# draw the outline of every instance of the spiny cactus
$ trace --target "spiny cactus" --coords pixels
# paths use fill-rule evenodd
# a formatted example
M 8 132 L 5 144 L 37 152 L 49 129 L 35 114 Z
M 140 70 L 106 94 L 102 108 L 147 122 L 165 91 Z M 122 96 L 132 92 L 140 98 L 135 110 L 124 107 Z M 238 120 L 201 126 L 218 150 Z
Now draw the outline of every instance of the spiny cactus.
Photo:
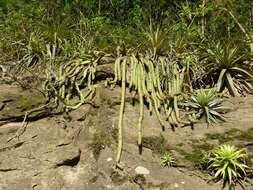
M 115 85 L 117 81 L 121 81 L 122 90 L 121 105 L 118 129 L 119 130 L 118 143 L 117 164 L 119 164 L 122 150 L 122 127 L 123 111 L 125 98 L 125 94 L 126 82 L 130 91 L 134 91 L 138 94 L 139 100 L 139 117 L 137 125 L 137 143 L 139 147 L 141 153 L 142 141 L 142 123 L 144 116 L 144 100 L 148 103 L 149 110 L 154 111 L 161 126 L 164 129 L 166 125 L 163 116 L 167 118 L 172 126 L 178 126 L 181 122 L 178 105 L 178 100 L 182 92 L 182 88 L 184 75 L 184 69 L 180 70 L 179 65 L 170 63 L 164 57 L 157 58 L 153 58 L 147 55 L 135 54 L 127 56 L 119 56 L 115 61 L 114 66 L 114 70 L 115 76 L 113 80 L 108 83 Z M 167 80 L 162 80 L 163 76 L 170 76 Z M 164 114 L 160 114 L 162 109 L 164 109 Z

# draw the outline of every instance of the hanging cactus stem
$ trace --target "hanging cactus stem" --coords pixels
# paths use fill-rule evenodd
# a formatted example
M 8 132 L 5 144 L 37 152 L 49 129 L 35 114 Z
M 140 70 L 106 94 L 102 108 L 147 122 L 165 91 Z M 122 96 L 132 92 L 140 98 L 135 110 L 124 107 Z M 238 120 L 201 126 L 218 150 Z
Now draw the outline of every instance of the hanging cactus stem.
M 116 160 L 116 165 L 118 166 L 120 162 L 122 153 L 123 141 L 123 118 L 125 106 L 125 102 L 126 86 L 126 60 L 123 60 L 122 63 L 122 72 L 121 89 L 121 101 L 119 117 L 118 126 L 118 144 Z
M 144 110 L 143 95 L 141 91 L 139 94 L 139 98 L 140 104 L 139 106 L 140 110 L 138 124 L 138 140 L 137 140 L 139 148 L 139 152 L 141 155 L 142 151 L 142 123 L 144 115 Z
M 120 163 L 122 155 L 123 141 L 123 125 L 126 94 L 126 89 L 128 88 L 133 97 L 132 100 L 139 99 L 139 116 L 137 126 L 135 127 L 137 131 L 137 144 L 139 148 L 139 153 L 142 154 L 142 141 L 143 129 L 144 111 L 147 105 L 150 114 L 154 113 L 164 132 L 167 122 L 174 128 L 185 122 L 181 121 L 179 106 L 182 99 L 182 91 L 184 72 L 185 69 L 180 69 L 176 63 L 170 61 L 168 57 L 155 56 L 151 56 L 148 54 L 127 54 L 126 49 L 121 50 L 119 46 L 117 49 L 117 57 L 111 56 L 114 60 L 114 78 L 106 79 L 105 85 L 113 88 L 118 84 L 121 88 L 121 98 L 118 123 L 118 140 L 116 156 L 116 167 L 122 169 Z M 81 58 L 73 60 L 60 66 L 59 70 L 55 76 L 56 79 L 53 79 L 49 69 L 46 74 L 48 79 L 45 84 L 45 88 L 48 93 L 48 96 L 53 97 L 56 104 L 62 106 L 65 111 L 69 111 L 78 108 L 84 104 L 91 101 L 96 93 L 96 88 L 97 82 L 96 78 L 97 66 L 104 55 L 95 52 L 93 56 L 87 56 L 86 60 L 81 59 Z M 190 121 L 194 120 L 193 116 L 189 116 Z

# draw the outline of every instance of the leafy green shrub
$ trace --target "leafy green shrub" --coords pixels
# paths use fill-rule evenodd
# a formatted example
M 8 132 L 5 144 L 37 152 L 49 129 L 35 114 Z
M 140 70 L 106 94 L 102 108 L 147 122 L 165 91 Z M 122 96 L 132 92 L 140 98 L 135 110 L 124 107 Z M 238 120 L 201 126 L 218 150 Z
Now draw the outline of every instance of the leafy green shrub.
M 224 44 L 218 43 L 213 47 L 207 49 L 205 56 L 207 63 L 207 74 L 214 78 L 217 88 L 219 92 L 223 91 L 225 87 L 229 90 L 229 93 L 233 96 L 238 95 L 238 90 L 241 92 L 245 91 L 249 93 L 253 91 L 253 88 L 250 82 L 253 78 L 252 71 L 249 70 L 250 66 L 247 60 L 247 54 L 240 51 L 239 47 L 231 44 L 231 43 Z
M 248 167 L 245 163 L 246 154 L 244 150 L 245 149 L 237 149 L 235 146 L 231 145 L 221 145 L 212 150 L 209 159 L 209 165 L 208 169 L 212 169 L 212 171 L 215 171 L 215 178 L 219 180 L 222 179 L 224 183 L 223 184 L 224 188 L 225 187 L 227 183 L 229 186 L 233 185 L 237 182 L 240 182 L 246 175 L 246 171 Z
M 150 31 L 146 33 L 147 39 L 147 48 L 150 49 L 151 54 L 155 56 L 158 55 L 163 55 L 165 53 L 166 49 L 169 46 L 166 43 L 166 36 L 167 34 L 162 31 L 158 28 L 154 29 L 151 23 L 150 25 L 149 30 Z

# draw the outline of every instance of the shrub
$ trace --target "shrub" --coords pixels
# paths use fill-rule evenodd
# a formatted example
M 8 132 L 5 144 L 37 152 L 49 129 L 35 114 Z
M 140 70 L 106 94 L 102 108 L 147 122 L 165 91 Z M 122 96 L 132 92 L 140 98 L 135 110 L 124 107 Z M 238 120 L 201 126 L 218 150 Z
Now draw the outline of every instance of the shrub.
M 224 44 L 218 43 L 213 47 L 206 50 L 205 56 L 207 63 L 207 74 L 214 79 L 216 87 L 219 92 L 223 91 L 225 87 L 229 90 L 229 93 L 233 96 L 238 95 L 238 90 L 241 92 L 245 91 L 249 93 L 253 92 L 253 88 L 250 82 L 253 78 L 252 72 L 249 70 L 250 66 L 249 65 L 249 61 L 247 61 L 247 53 L 241 52 L 239 47 L 234 45 L 230 43 Z
M 213 170 L 214 172 L 215 170 L 215 178 L 219 180 L 222 179 L 224 183 L 223 182 L 223 187 L 225 187 L 227 183 L 230 186 L 234 185 L 236 182 L 240 182 L 246 175 L 246 171 L 249 167 L 245 164 L 245 160 L 246 154 L 244 150 L 245 149 L 237 149 L 235 146 L 231 145 L 221 145 L 212 150 L 209 159 L 209 164 L 210 164 L 208 168 Z
M 194 95 L 193 94 L 188 104 L 189 107 L 194 110 L 194 114 L 196 119 L 201 119 L 199 118 L 205 117 L 208 124 L 213 123 L 217 123 L 217 121 L 222 120 L 220 121 L 225 121 L 225 118 L 219 113 L 223 107 L 221 105 L 222 100 L 218 98 L 217 94 L 216 89 L 199 89 L 198 91 L 197 89 Z

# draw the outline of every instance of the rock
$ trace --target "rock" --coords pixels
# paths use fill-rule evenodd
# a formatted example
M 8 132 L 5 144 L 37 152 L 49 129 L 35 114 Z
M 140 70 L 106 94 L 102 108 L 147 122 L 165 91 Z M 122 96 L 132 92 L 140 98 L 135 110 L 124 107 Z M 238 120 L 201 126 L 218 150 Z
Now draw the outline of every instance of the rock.
M 211 146 L 212 145 L 216 146 L 220 144 L 220 143 L 218 139 L 211 139 L 213 140 L 208 140 L 208 142 Z
M 57 167 L 65 165 L 65 166 L 69 166 L 73 167 L 73 166 L 77 165 L 80 159 L 81 152 L 80 149 L 72 146 L 61 146 L 63 147 L 58 147 L 55 149 L 43 155 L 43 160 L 49 162 L 52 167 Z
M 7 125 L 0 126 L 0 135 L 6 135 L 14 133 L 18 132 L 17 131 L 21 126 L 21 124 L 19 123 L 13 123 L 9 124 L 5 124 Z
M 4 109 L 5 105 L 4 103 L 0 103 L 0 111 Z
M 230 126 L 238 129 L 242 126 L 252 128 L 252 108 L 241 108 L 241 103 L 239 108 L 244 111 L 240 115 L 232 111 L 229 116 L 233 119 L 232 122 L 214 129 L 202 129 L 205 124 L 201 123 L 192 130 L 188 128 L 178 128 L 172 133 L 169 131 L 161 134 L 164 139 L 160 138 L 161 129 L 156 125 L 160 125 L 155 116 L 149 116 L 149 112 L 145 108 L 143 123 L 143 137 L 150 140 L 143 147 L 143 151 L 141 155 L 138 154 L 138 146 L 136 146 L 136 128 L 134 126 L 138 123 L 139 111 L 138 106 L 134 107 L 126 101 L 125 117 L 124 122 L 124 144 L 122 162 L 123 170 L 115 170 L 115 163 L 114 159 L 117 142 L 117 129 L 118 113 L 120 101 L 120 88 L 118 87 L 113 90 L 105 89 L 101 94 L 99 105 L 83 105 L 79 109 L 69 113 L 70 117 L 56 114 L 51 117 L 31 121 L 23 134 L 19 138 L 7 143 L 8 136 L 12 136 L 18 130 L 21 123 L 13 123 L 2 125 L 0 129 L 0 190 L 60 190 L 83 190 L 87 189 L 94 190 L 135 190 L 139 189 L 152 190 L 195 190 L 199 189 L 212 190 L 220 189 L 222 184 L 218 183 L 208 184 L 204 179 L 210 179 L 200 172 L 192 171 L 193 164 L 185 159 L 185 154 L 192 150 L 190 146 L 194 143 L 202 143 L 209 131 L 222 133 Z M 21 116 L 28 108 L 32 108 L 37 105 L 26 104 L 30 101 L 31 94 L 28 98 L 23 97 L 20 101 L 18 96 L 10 97 L 6 95 L 1 99 L 1 94 L 6 94 L 6 88 L 1 86 L 0 102 L 7 104 L 0 113 L 0 119 L 9 116 Z M 164 150 L 168 150 L 176 160 L 179 167 L 161 168 L 160 163 Z M 94 142 L 100 142 L 99 147 L 100 152 L 97 160 L 93 157 L 94 152 L 90 144 Z M 63 118 L 67 125 L 67 129 L 63 130 L 56 121 Z M 207 143 L 215 145 L 220 143 L 216 140 L 208 139 Z M 233 142 L 237 144 L 248 143 L 252 141 L 245 142 L 237 139 Z M 16 94 L 21 94 L 20 90 Z M 20 107 L 20 102 L 24 105 Z M 93 134 L 102 134 L 96 136 Z M 159 152 L 157 148 L 160 147 Z
M 150 171 L 144 167 L 142 166 L 137 166 L 135 169 L 136 174 L 143 175 L 149 175 L 150 173 Z
M 176 182 L 174 185 L 175 188 L 178 188 L 179 186 Z
M 219 112 L 224 114 L 230 112 L 234 111 L 239 108 L 237 107 L 239 106 L 237 106 L 234 104 L 228 101 L 224 101 L 222 104 L 222 106 L 220 110 L 219 108 Z
M 36 108 L 44 104 L 46 100 L 45 99 L 42 94 L 37 92 L 31 91 L 23 91 L 17 90 L 15 91 L 10 88 L 12 87 L 6 87 L 7 91 L 1 91 L 0 98 L 0 109 L 1 113 L 0 115 L 0 119 L 5 120 L 9 118 L 21 117 L 22 116 L 28 111 L 32 109 Z M 2 86 L 1 89 L 3 88 Z
M 107 162 L 111 162 L 113 160 L 110 156 L 108 159 L 107 157 Z

